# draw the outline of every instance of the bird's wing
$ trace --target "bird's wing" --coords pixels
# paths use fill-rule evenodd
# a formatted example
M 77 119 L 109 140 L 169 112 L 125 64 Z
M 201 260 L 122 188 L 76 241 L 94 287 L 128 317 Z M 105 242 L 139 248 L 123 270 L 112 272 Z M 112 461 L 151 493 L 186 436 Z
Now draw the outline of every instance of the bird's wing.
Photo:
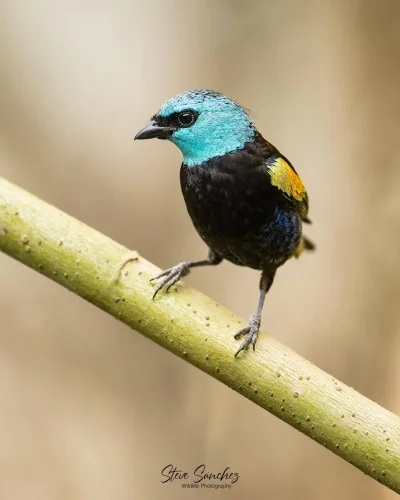
M 268 169 L 271 184 L 281 191 L 283 195 L 289 200 L 290 200 L 298 212 L 302 220 L 309 223 L 312 221 L 307 217 L 308 211 L 308 196 L 304 184 L 294 168 L 288 160 L 280 154 L 279 155 L 275 155 L 266 160 L 265 164 Z

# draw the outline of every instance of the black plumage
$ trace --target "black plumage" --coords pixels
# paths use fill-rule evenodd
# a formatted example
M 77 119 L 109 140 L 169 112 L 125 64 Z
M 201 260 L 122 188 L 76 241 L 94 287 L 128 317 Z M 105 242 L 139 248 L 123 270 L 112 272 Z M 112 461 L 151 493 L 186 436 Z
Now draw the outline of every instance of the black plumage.
M 258 134 L 253 143 L 246 143 L 242 150 L 213 158 L 198 166 L 189 167 L 182 163 L 180 173 L 181 187 L 188 211 L 195 227 L 205 243 L 220 256 L 236 264 L 262 270 L 275 268 L 284 263 L 293 253 L 299 245 L 301 236 L 302 216 L 308 209 L 308 201 L 299 202 L 286 196 L 281 190 L 271 184 L 269 171 L 266 165 L 267 160 L 272 161 L 281 156 L 277 149 Z
M 302 233 L 302 224 L 308 221 L 308 195 L 300 178 L 291 163 L 270 143 L 259 134 L 246 111 L 233 101 L 219 93 L 201 90 L 183 93 L 167 101 L 144 129 L 137 134 L 138 139 L 158 138 L 172 141 L 182 150 L 184 158 L 180 171 L 181 186 L 187 209 L 197 231 L 209 248 L 208 259 L 183 262 L 159 274 L 155 279 L 163 278 L 156 288 L 154 296 L 165 286 L 169 289 L 193 267 L 218 264 L 225 259 L 235 264 L 261 270 L 260 295 L 256 313 L 251 317 L 247 326 L 236 333 L 235 338 L 246 336 L 236 354 L 257 341 L 264 299 L 273 282 L 276 270 L 292 256 L 298 257 L 304 249 L 311 250 L 315 247 Z

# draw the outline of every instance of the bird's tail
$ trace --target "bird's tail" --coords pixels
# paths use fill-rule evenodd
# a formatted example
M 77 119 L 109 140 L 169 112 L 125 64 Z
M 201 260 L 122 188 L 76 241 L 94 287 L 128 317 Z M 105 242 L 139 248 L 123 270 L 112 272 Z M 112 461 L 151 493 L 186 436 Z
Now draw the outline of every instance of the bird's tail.
M 304 245 L 304 249 L 307 250 L 311 251 L 315 250 L 316 246 L 312 241 L 307 238 L 308 237 L 303 236 Z
M 298 246 L 294 253 L 294 257 L 299 258 L 301 254 L 304 250 L 306 250 L 310 251 L 315 250 L 316 247 L 314 243 L 306 237 L 304 236 L 303 235 Z

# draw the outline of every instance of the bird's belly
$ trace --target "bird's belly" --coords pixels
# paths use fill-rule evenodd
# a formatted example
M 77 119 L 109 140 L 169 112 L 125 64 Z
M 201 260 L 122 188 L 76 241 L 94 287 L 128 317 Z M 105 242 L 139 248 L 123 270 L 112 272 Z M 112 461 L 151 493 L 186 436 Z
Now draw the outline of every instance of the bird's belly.
M 206 244 L 224 258 L 236 264 L 257 269 L 265 269 L 282 265 L 293 253 L 299 244 L 301 236 L 301 221 L 295 213 L 288 213 L 265 203 L 259 203 L 255 200 L 246 200 L 224 190 L 203 190 L 196 186 L 192 188 L 182 189 L 189 214 L 197 231 Z

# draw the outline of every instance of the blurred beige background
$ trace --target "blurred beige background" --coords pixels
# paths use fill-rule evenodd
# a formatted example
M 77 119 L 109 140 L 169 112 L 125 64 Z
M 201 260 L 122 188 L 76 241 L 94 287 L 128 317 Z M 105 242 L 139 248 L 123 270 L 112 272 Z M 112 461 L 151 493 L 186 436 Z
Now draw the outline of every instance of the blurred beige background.
M 211 88 L 227 94 L 250 109 L 262 133 L 288 156 L 301 174 L 310 195 L 313 226 L 306 231 L 316 242 L 319 250 L 281 268 L 264 307 L 263 328 L 313 362 L 392 411 L 400 414 L 400 192 L 400 4 L 398 0 L 219 1 L 59 0 L 0 0 L 0 174 L 126 245 L 165 268 L 186 259 L 201 258 L 207 252 L 187 216 L 179 185 L 180 152 L 172 145 L 158 141 L 133 143 L 133 137 L 165 99 L 190 88 Z M 265 499 L 395 499 L 394 494 L 309 439 L 209 377 L 176 358 L 67 291 L 4 255 L 0 255 L 0 499 L 185 499 L 190 496 Z M 258 273 L 225 263 L 217 268 L 194 271 L 186 281 L 247 319 L 254 309 L 258 295 Z M 232 491 L 185 491 L 177 483 L 161 485 L 160 469 L 171 462 L 187 471 L 203 462 L 214 471 L 229 465 L 242 476 Z

